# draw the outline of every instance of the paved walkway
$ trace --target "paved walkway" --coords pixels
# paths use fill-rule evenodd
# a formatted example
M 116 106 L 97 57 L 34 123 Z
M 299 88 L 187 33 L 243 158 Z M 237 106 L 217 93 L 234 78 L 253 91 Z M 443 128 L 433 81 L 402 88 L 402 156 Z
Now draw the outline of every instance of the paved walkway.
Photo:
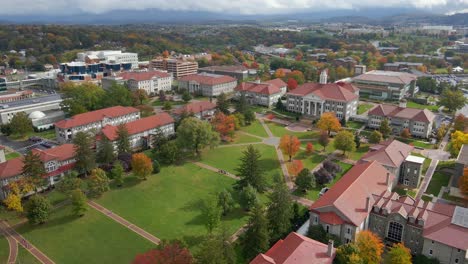
M 0 233 L 4 235 L 8 242 L 9 246 L 9 253 L 8 264 L 15 264 L 18 252 L 18 243 L 14 240 L 12 236 L 10 236 L 4 229 L 4 227 L 1 222 L 0 225 Z
M 233 174 L 223 170 L 224 172 L 225 173 L 221 173 L 221 169 L 216 168 L 206 164 L 199 162 L 191 162 L 194 164 L 202 168 L 213 171 L 214 172 L 222 174 L 233 179 L 237 180 L 241 179 L 239 177 Z
M 126 220 L 125 219 L 93 201 L 88 201 L 88 205 L 93 208 L 110 218 L 120 224 L 126 227 L 144 238 L 157 245 L 160 243 L 160 239 L 154 236 L 146 231 L 135 225 Z
M 249 136 L 264 140 L 266 138 L 264 137 L 263 137 L 249 133 L 242 131 L 238 131 L 238 133 L 239 133 Z
M 55 262 L 53 261 L 31 243 L 13 229 L 4 221 L 0 221 L 0 229 L 2 229 L 7 235 L 15 240 L 15 241 L 21 245 L 27 250 L 37 259 L 42 263 L 45 264 L 55 264 Z
M 234 144 L 220 145 L 215 148 L 225 148 L 229 147 L 244 146 L 259 144 L 263 144 L 263 142 L 252 142 L 248 143 L 242 143 Z

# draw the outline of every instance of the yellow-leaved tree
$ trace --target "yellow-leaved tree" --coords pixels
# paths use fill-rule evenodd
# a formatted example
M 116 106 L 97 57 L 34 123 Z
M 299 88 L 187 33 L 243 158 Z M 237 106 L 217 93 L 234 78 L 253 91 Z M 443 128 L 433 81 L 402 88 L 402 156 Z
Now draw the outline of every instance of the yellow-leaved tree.
M 21 198 L 19 195 L 12 193 L 11 193 L 2 201 L 9 210 L 13 210 L 19 212 L 23 212 L 23 208 L 21 202 Z
M 317 123 L 317 127 L 323 131 L 327 131 L 328 136 L 332 132 L 336 132 L 340 130 L 341 130 L 341 126 L 340 122 L 334 113 L 328 112 L 324 112 Z
M 152 173 L 153 169 L 152 163 L 150 158 L 148 157 L 143 153 L 137 153 L 132 155 L 131 166 L 132 164 L 132 170 L 135 175 L 136 176 L 141 179 L 146 180 L 148 176 Z
M 364 263 L 371 264 L 377 264 L 381 263 L 381 256 L 383 252 L 384 245 L 378 236 L 370 231 L 365 230 L 358 233 L 356 240 L 356 244 L 359 250 L 359 255 Z

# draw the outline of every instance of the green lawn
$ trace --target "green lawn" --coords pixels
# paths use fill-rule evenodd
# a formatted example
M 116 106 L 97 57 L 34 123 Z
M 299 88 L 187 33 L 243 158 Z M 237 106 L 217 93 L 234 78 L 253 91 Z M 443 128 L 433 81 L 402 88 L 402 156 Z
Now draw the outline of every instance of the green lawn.
M 367 111 L 373 107 L 373 104 L 365 103 L 361 104 L 360 103 L 357 110 L 357 114 L 360 115 Z
M 443 172 L 436 171 L 433 176 L 425 193 L 428 194 L 432 194 L 436 197 L 439 193 L 442 186 L 447 186 L 449 182 L 450 178 L 450 175 L 442 173 Z
M 356 151 L 349 153 L 346 154 L 349 159 L 356 160 L 356 161 L 358 160 L 369 151 L 369 145 L 361 143 L 361 145 L 360 147 L 356 149 Z
M 303 193 L 296 190 L 293 194 L 300 196 L 305 197 L 310 200 L 314 201 L 318 199 L 319 198 L 319 194 L 322 188 L 326 187 L 331 188 L 337 181 L 341 179 L 343 175 L 351 169 L 353 165 L 337 161 L 337 165 L 338 163 L 342 168 L 342 172 L 338 173 L 335 177 L 333 181 L 328 184 L 324 186 L 317 186 L 311 190 L 307 191 L 307 193 Z
M 425 158 L 422 169 L 422 175 L 426 175 L 425 174 L 432 161 L 432 159 L 425 157 L 422 155 L 418 153 L 411 153 L 411 155 Z
M 323 146 L 319 144 L 317 140 L 312 141 L 313 147 L 314 145 L 314 150 L 320 154 L 327 154 L 331 153 L 336 150 L 335 149 L 333 145 L 333 140 L 334 139 L 330 138 L 330 142 L 329 143 L 324 150 Z M 305 148 L 308 142 L 301 142 L 301 145 Z
M 439 108 L 439 106 L 435 105 L 425 105 L 417 103 L 412 101 L 408 101 L 407 103 L 407 107 L 409 108 L 426 109 L 431 110 L 429 111 L 437 112 Z
M 314 153 L 311 155 L 310 156 L 306 154 L 306 152 L 301 150 L 293 159 L 298 160 L 302 160 L 304 168 L 306 168 L 310 170 L 314 168 L 324 160 L 326 159 L 326 156 L 315 154 L 317 153 Z M 285 156 L 285 160 L 288 160 L 288 158 L 289 157 Z
M 0 263 L 7 263 L 9 255 L 9 245 L 7 239 L 2 235 L 0 235 Z
M 418 140 L 410 138 L 407 139 L 399 137 L 396 137 L 396 139 L 407 144 L 411 144 L 411 142 L 413 146 L 428 149 L 433 149 L 434 147 L 434 145 L 428 142 Z
M 255 120 L 253 123 L 247 126 L 241 127 L 240 130 L 257 136 L 264 137 L 268 137 L 268 134 L 258 120 Z
M 17 264 L 39 264 L 42 263 L 38 260 L 24 248 L 21 246 L 19 246 L 17 258 Z
M 30 137 L 34 136 L 43 138 L 55 140 L 56 138 L 55 130 L 54 129 L 50 129 L 42 132 L 29 132 L 23 137 L 22 137 L 18 135 L 12 135 L 8 137 L 9 139 L 17 141 L 26 140 Z
M 354 129 L 359 129 L 364 125 L 365 125 L 364 123 L 355 121 L 349 121 L 347 122 L 346 123 L 346 127 Z
M 180 105 L 184 105 L 187 104 L 183 101 L 168 101 L 170 102 L 172 106 Z M 156 100 L 152 102 L 152 106 L 164 106 L 164 103 L 166 103 L 158 100 Z
M 315 139 L 318 137 L 320 132 L 316 130 L 312 131 L 301 132 L 297 132 L 291 131 L 286 129 L 284 125 L 279 124 L 271 122 L 266 122 L 267 125 L 270 129 L 273 135 L 277 137 L 280 137 L 286 134 L 290 135 L 294 135 L 300 139 Z
M 14 158 L 22 156 L 21 155 L 21 154 L 17 152 L 11 152 L 5 155 L 6 160 L 9 160 Z
M 32 226 L 27 223 L 16 229 L 25 237 L 57 263 L 129 263 L 137 253 L 143 252 L 155 246 L 151 243 L 143 238 L 95 210 L 90 208 L 85 216 L 78 218 L 72 215 L 71 206 L 66 206 L 60 208 L 53 212 L 48 222 L 38 226 Z
M 262 140 L 258 138 L 254 137 L 244 134 L 240 133 L 236 133 L 233 138 L 233 141 L 227 142 L 223 142 L 220 144 L 224 145 L 237 144 L 246 143 L 261 142 Z
M 207 233 L 200 210 L 202 200 L 214 197 L 215 194 L 224 189 L 230 189 L 235 182 L 235 180 L 201 168 L 191 163 L 180 166 L 163 167 L 160 173 L 149 177 L 147 181 L 141 182 L 132 177 L 127 177 L 123 188 L 115 188 L 96 201 L 131 222 L 162 239 L 175 239 L 184 240 L 192 249 L 198 245 L 203 236 Z M 233 212 L 223 218 L 223 222 L 232 234 L 247 222 L 247 215 L 237 207 Z
M 416 194 L 416 192 L 414 190 L 410 189 L 405 189 L 401 187 L 398 187 L 393 190 L 393 191 L 397 193 L 401 196 L 410 196 L 414 198 Z
M 231 173 L 236 174 L 237 169 L 240 164 L 240 158 L 242 157 L 242 153 L 248 146 L 234 146 L 236 147 L 217 148 L 213 149 L 209 149 L 204 152 L 202 156 L 201 162 L 217 168 L 225 170 Z M 273 184 L 275 177 L 279 175 L 282 176 L 282 172 L 274 147 L 262 144 L 252 145 L 257 149 L 258 149 L 261 155 L 260 163 L 261 167 L 265 171 L 265 175 L 269 184 Z

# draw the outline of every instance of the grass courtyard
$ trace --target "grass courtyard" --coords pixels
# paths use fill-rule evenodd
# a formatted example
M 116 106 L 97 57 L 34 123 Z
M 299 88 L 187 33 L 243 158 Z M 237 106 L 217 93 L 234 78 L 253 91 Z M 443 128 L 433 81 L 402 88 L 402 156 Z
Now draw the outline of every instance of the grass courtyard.
M 280 137 L 286 134 L 290 135 L 294 135 L 300 139 L 317 139 L 320 133 L 318 130 L 302 132 L 297 132 L 286 129 L 284 125 L 279 124 L 271 122 L 266 122 L 267 125 L 271 131 L 274 136 L 279 137 Z
M 346 127 L 354 129 L 359 129 L 366 124 L 363 124 L 365 123 L 354 121 L 349 121 L 347 122 L 346 123 Z
M 439 106 L 435 105 L 427 105 L 416 103 L 417 102 L 408 101 L 407 103 L 407 107 L 410 108 L 423 109 L 427 109 L 434 112 L 437 112 L 439 108 Z
M 436 171 L 433 175 L 425 193 L 428 194 L 433 194 L 434 196 L 438 195 L 442 187 L 448 185 L 450 179 L 450 175 L 439 171 Z
M 367 103 L 362 103 L 364 104 L 359 104 L 357 111 L 357 114 L 360 115 L 371 109 L 373 106 L 373 104 Z
M 256 120 L 247 126 L 241 127 L 240 130 L 241 131 L 258 136 L 263 137 L 268 137 L 268 135 L 261 124 L 258 120 Z
M 263 140 L 255 137 L 254 137 L 241 133 L 235 133 L 235 134 L 233 137 L 232 141 L 226 142 L 221 142 L 220 146 L 221 145 L 239 144 L 246 143 L 251 143 L 260 142 Z

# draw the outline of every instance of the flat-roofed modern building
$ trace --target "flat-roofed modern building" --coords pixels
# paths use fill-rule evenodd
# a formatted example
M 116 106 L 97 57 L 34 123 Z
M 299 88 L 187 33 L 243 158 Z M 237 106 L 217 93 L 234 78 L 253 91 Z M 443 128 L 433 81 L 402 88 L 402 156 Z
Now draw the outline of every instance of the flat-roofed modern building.
M 186 61 L 174 59 L 156 59 L 151 61 L 150 66 L 155 69 L 160 70 L 166 71 L 173 74 L 174 79 L 179 79 L 179 78 L 184 76 L 196 74 L 198 70 L 198 63 L 193 61 Z
M 374 70 L 355 77 L 353 79 L 353 83 L 359 90 L 359 94 L 360 98 L 367 98 L 379 100 L 385 100 L 398 101 L 407 96 L 412 96 L 414 92 L 417 76 L 409 73 L 388 71 L 380 71 Z
M 237 79 L 237 80 L 242 81 L 248 78 L 249 76 L 249 69 L 246 67 L 242 65 L 236 65 L 232 66 L 211 66 L 200 68 L 197 70 L 200 72 L 210 73 L 223 75 L 227 75 Z
M 38 111 L 44 112 L 49 111 L 54 111 L 62 109 L 60 105 L 63 100 L 59 94 L 54 94 L 52 95 L 43 96 L 39 97 L 32 97 L 21 100 L 12 101 L 0 104 L 0 124 L 8 124 L 13 116 L 17 113 L 24 112 L 29 115 L 33 112 Z

